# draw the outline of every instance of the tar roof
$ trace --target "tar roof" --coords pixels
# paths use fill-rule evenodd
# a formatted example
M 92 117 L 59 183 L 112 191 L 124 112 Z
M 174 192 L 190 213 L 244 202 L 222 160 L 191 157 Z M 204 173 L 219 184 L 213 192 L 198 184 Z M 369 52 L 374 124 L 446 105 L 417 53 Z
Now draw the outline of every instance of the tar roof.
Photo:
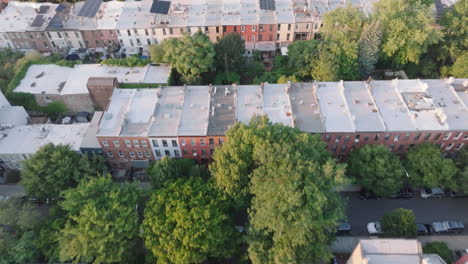
M 325 119 L 325 130 L 328 132 L 355 132 L 355 127 L 346 101 L 344 97 L 343 84 L 342 82 L 319 82 L 317 84 L 317 88 L 316 92 L 319 99 L 320 108 Z
M 33 154 L 41 147 L 47 144 L 51 143 L 55 145 L 70 145 L 72 150 L 79 151 L 85 134 L 90 123 L 83 123 L 81 124 L 62 125 L 50 124 L 16 126 L 1 132 L 8 135 L 0 139 L 0 153 L 5 154 Z
M 182 107 L 184 103 L 184 87 L 164 87 L 160 89 L 160 96 L 154 114 L 154 121 L 151 126 L 149 136 L 154 137 L 158 137 L 173 136 L 177 135 L 178 131 L 179 124 L 182 113 Z
M 265 83 L 263 86 L 263 110 L 265 113 L 273 123 L 281 123 L 287 126 L 292 126 L 292 114 L 291 109 L 288 92 L 288 84 L 271 84 Z
M 208 135 L 224 135 L 227 130 L 236 123 L 236 114 L 235 103 L 237 86 L 218 86 L 216 87 L 212 87 L 211 92 L 212 93 L 208 131 Z
M 316 133 L 320 133 L 324 132 L 324 121 L 321 114 L 315 90 L 317 88 L 311 83 L 292 83 L 289 90 L 289 94 L 293 116 L 294 126 L 305 132 Z
M 22 92 L 34 94 L 60 94 L 66 83 L 73 69 L 69 67 L 58 66 L 51 64 L 49 65 L 31 65 L 28 69 L 25 76 L 16 89 L 15 87 L 15 92 Z
M 181 121 L 179 126 L 178 136 L 206 136 L 208 127 L 209 114 L 210 100 L 210 95 L 208 87 L 204 86 L 187 86 L 185 92 L 184 103 L 182 111 Z
M 243 85 L 238 87 L 237 92 L 237 101 L 236 112 L 237 120 L 244 123 L 249 123 L 252 117 L 259 115 L 264 115 L 263 108 L 263 104 L 261 87 L 258 85 Z
M 380 115 L 377 107 L 370 93 L 368 85 L 364 82 L 344 82 L 344 96 L 347 100 L 347 104 L 352 115 L 357 132 L 364 132 L 385 131 L 386 128 Z

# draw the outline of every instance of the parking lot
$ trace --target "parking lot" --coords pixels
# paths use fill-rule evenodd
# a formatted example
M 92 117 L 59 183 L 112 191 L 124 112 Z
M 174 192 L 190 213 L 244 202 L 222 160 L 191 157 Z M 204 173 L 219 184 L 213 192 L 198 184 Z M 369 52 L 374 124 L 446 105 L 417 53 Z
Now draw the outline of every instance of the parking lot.
M 416 223 L 431 223 L 435 221 L 448 220 L 456 220 L 464 222 L 466 228 L 463 234 L 468 234 L 468 198 L 460 198 L 454 199 L 450 198 L 434 199 L 423 199 L 419 198 L 419 193 L 415 193 L 415 197 L 407 200 L 399 199 L 359 200 L 359 192 L 346 192 L 341 194 L 347 201 L 347 216 L 352 228 L 352 236 L 367 236 L 366 226 L 368 222 L 378 221 L 383 217 L 384 213 L 397 208 L 404 208 L 413 210 L 416 216 Z

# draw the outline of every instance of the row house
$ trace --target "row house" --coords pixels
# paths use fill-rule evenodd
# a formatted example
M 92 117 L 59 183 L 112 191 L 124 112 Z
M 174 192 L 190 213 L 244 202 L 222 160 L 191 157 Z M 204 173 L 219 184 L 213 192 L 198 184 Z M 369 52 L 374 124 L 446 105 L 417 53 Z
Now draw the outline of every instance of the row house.
M 217 147 L 224 143 L 226 131 L 237 122 L 248 123 L 253 116 L 267 115 L 271 122 L 297 128 L 305 132 L 320 135 L 329 151 L 339 159 L 346 159 L 351 151 L 367 144 L 383 144 L 396 154 L 404 154 L 411 147 L 426 142 L 438 145 L 446 155 L 452 155 L 468 143 L 468 79 L 451 79 L 437 80 L 412 80 L 329 82 L 247 85 L 166 87 L 155 89 L 125 90 L 115 89 L 109 107 L 102 120 L 98 134 L 98 139 L 111 163 L 117 163 L 119 167 L 133 166 L 135 161 L 145 160 L 145 166 L 152 160 L 158 160 L 165 156 L 176 158 L 191 158 L 200 163 L 209 163 Z M 130 153 L 135 152 L 135 140 L 139 141 L 136 147 L 150 150 L 148 154 L 138 158 Z M 139 162 L 140 167 L 144 164 Z

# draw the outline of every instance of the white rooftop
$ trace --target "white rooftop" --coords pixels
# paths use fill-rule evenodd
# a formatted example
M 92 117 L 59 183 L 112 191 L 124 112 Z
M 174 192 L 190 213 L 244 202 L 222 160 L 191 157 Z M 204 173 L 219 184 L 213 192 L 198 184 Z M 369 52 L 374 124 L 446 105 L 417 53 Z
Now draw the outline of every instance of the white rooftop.
M 24 2 L 10 1 L 6 8 L 0 13 L 0 32 L 25 32 L 28 27 L 30 26 L 37 15 L 36 9 L 38 9 L 44 3 Z
M 73 70 L 73 68 L 61 66 L 50 64 L 44 65 L 31 65 L 28 70 L 23 80 L 21 80 L 20 84 L 15 88 L 14 92 L 21 92 L 33 94 L 60 94 L 70 76 L 74 77 L 76 76 L 70 74 Z M 86 87 L 86 83 L 84 83 L 85 89 Z
M 182 113 L 182 109 L 184 102 L 184 87 L 164 87 L 160 89 L 160 97 L 158 103 L 154 112 L 154 121 L 151 126 L 149 136 L 160 137 L 170 136 L 174 136 L 178 134 L 178 128 Z
M 18 126 L 2 131 L 2 134 L 8 134 L 0 139 L 0 154 L 33 154 L 41 147 L 47 144 L 51 143 L 55 145 L 70 145 L 72 150 L 79 151 L 82 142 L 89 125 L 89 123 L 84 123 L 80 124 L 60 125 L 52 124 L 30 125 Z
M 368 86 L 365 82 L 344 82 L 344 96 L 346 99 L 348 106 L 356 127 L 356 131 L 360 132 L 364 132 L 385 131 L 386 129 L 377 107 L 370 93 Z
M 330 132 L 355 132 L 356 130 L 349 108 L 344 96 L 344 88 L 342 82 L 318 82 L 316 92 L 319 100 L 320 108 L 325 121 L 325 131 Z
M 99 124 L 101 119 L 103 115 L 103 111 L 96 111 L 93 116 L 88 128 L 86 132 L 83 140 L 81 144 L 80 148 L 85 148 L 92 149 L 101 148 L 96 136 L 99 128 Z
M 353 254 L 348 262 L 353 263 L 361 263 L 364 261 L 369 264 L 421 264 L 422 252 L 421 244 L 415 239 L 361 239 Z M 355 254 L 356 250 L 360 250 L 359 254 Z
M 78 16 L 79 13 L 85 2 L 86 1 L 77 1 L 79 2 L 75 2 L 70 13 L 68 17 L 64 23 L 64 29 L 90 30 L 96 30 L 97 26 L 97 20 L 95 16 L 91 18 Z M 106 2 L 103 2 L 100 7 L 98 13 L 95 15 L 103 14 L 107 4 Z
M 157 14 L 150 13 L 151 6 L 153 1 L 147 0 L 135 1 L 137 0 L 129 0 L 125 1 L 119 18 L 117 24 L 116 29 L 138 29 L 149 28 L 154 27 L 154 21 Z
M 11 106 L 7 99 L 6 98 L 3 94 L 1 90 L 0 91 L 0 107 L 7 106 Z
M 208 86 L 187 86 L 185 90 L 184 104 L 183 105 L 181 120 L 179 125 L 178 136 L 204 136 L 207 134 L 209 117 L 210 97 L 210 92 Z
M 98 11 L 98 14 L 97 29 L 103 29 L 101 30 L 110 29 L 116 29 L 117 23 L 122 13 L 123 8 L 125 2 L 119 1 L 117 1 L 113 0 L 115 1 L 103 2 L 102 5 L 106 4 L 105 8 Z
M 237 113 L 236 115 L 238 121 L 244 123 L 248 123 L 253 116 L 260 115 L 264 115 L 263 108 L 263 104 L 261 87 L 258 85 L 242 85 L 238 86 L 237 95 L 237 102 L 236 109 Z
M 291 107 L 288 93 L 287 89 L 287 84 L 269 84 L 265 83 L 263 90 L 263 110 L 265 113 L 273 123 L 282 123 L 283 125 L 292 127 L 293 125 Z
M 20 106 L 4 106 L 0 107 L 0 126 L 1 128 L 2 124 L 7 126 L 12 125 L 12 126 L 25 125 L 27 124 L 29 120 L 29 116 L 24 107 Z

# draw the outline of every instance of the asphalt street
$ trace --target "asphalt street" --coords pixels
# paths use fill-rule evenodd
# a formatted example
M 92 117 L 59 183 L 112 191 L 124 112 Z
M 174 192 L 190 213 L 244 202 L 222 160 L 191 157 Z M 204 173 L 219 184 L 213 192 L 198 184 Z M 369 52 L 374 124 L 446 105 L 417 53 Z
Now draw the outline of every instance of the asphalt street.
M 359 200 L 359 192 L 346 192 L 341 194 L 347 201 L 347 216 L 352 228 L 351 236 L 364 236 L 368 235 L 366 229 L 367 223 L 380 220 L 383 216 L 385 212 L 398 208 L 404 208 L 413 210 L 415 214 L 417 223 L 429 224 L 435 221 L 452 220 L 456 220 L 464 222 L 465 226 L 465 230 L 463 234 L 468 234 L 468 198 L 460 198 L 454 199 L 450 198 L 434 199 L 425 199 L 419 198 L 419 193 L 415 193 L 415 197 L 407 200 L 399 199 Z

